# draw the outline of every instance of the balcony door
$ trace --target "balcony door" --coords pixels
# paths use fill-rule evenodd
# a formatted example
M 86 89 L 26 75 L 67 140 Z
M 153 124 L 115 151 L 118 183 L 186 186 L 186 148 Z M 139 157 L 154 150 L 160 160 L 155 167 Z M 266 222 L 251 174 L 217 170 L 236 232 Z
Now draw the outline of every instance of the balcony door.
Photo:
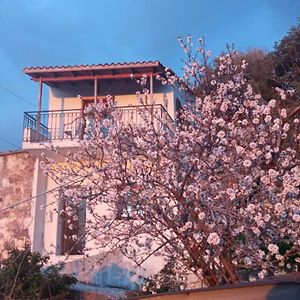
M 83 112 L 87 105 L 93 105 L 95 103 L 94 98 L 95 97 L 81 97 L 82 107 Z M 96 103 L 102 102 L 106 103 L 107 102 L 107 98 L 106 97 L 102 97 L 98 96 L 97 99 Z
M 83 123 L 82 130 L 82 137 L 84 133 L 88 133 L 89 131 L 93 131 L 95 122 L 99 122 L 103 123 L 104 119 L 110 118 L 109 117 L 109 112 L 104 109 L 104 110 L 95 117 L 95 114 L 90 114 L 90 113 L 86 111 L 87 106 L 92 105 L 94 105 L 95 101 L 94 102 L 94 97 L 81 97 L 82 105 L 82 117 L 84 121 Z M 106 102 L 107 104 L 107 98 L 105 97 L 97 97 L 97 103 L 101 102 L 105 104 Z

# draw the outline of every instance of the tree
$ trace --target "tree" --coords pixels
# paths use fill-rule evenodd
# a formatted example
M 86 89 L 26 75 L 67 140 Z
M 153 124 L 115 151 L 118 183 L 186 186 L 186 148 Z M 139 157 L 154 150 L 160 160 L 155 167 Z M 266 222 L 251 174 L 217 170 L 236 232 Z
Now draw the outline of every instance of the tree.
M 97 247 L 110 253 L 118 250 L 139 265 L 154 254 L 175 260 L 178 268 L 192 273 L 209 286 L 229 283 L 286 272 L 299 270 L 300 237 L 299 232 L 300 213 L 299 192 L 300 181 L 299 146 L 299 118 L 291 119 L 288 111 L 280 108 L 281 102 L 274 99 L 268 103 L 264 102 L 260 95 L 253 92 L 244 75 L 247 64 L 244 60 L 239 64 L 235 64 L 231 53 L 218 58 L 218 68 L 213 72 L 207 68 L 207 53 L 201 40 L 196 52 L 192 53 L 192 41 L 189 36 L 186 42 L 180 40 L 188 56 L 183 77 L 178 79 L 169 69 L 160 79 L 166 84 L 180 84 L 183 89 L 194 96 L 181 112 L 179 125 L 173 130 L 156 114 L 147 90 L 137 96 L 143 107 L 140 112 L 144 120 L 139 124 L 123 123 L 119 111 L 114 108 L 113 100 L 90 108 L 94 116 L 94 127 L 87 130 L 79 148 L 67 154 L 65 165 L 56 165 L 46 158 L 45 170 L 61 187 L 62 191 L 76 204 L 86 200 L 88 213 L 86 229 L 86 240 L 95 239 Z M 199 85 L 204 79 L 207 89 L 200 90 Z M 287 95 L 283 90 L 277 89 L 281 99 Z M 111 117 L 101 122 L 103 115 Z
M 269 101 L 275 97 L 276 97 L 275 87 L 279 86 L 278 85 L 274 78 L 274 60 L 269 56 L 267 52 L 260 49 L 254 48 L 248 50 L 245 52 L 237 52 L 233 53 L 233 58 L 236 64 L 241 64 L 242 60 L 246 60 L 247 65 L 244 71 L 245 77 L 247 81 L 252 87 L 255 93 L 260 93 L 262 97 L 265 101 Z
M 300 24 L 291 27 L 287 35 L 282 38 L 282 40 L 276 43 L 273 52 L 271 52 L 269 56 L 274 60 L 276 79 L 281 86 L 281 88 L 290 89 L 295 89 L 295 94 L 292 100 L 298 105 L 300 104 L 300 53 Z
M 164 293 L 178 291 L 182 289 L 186 286 L 186 278 L 176 270 L 176 260 L 169 260 L 166 264 L 158 273 L 154 275 L 144 279 L 143 284 L 143 288 L 144 292 L 148 294 L 157 293 Z
M 68 287 L 77 282 L 76 278 L 72 276 L 64 274 L 65 275 L 60 274 L 62 267 L 58 265 L 54 265 L 45 267 L 50 257 L 42 256 L 38 253 L 30 251 L 29 247 L 26 246 L 23 250 L 15 249 L 11 249 L 9 252 L 9 257 L 1 261 L 0 276 L 0 293 L 1 297 L 9 297 L 7 299 L 40 299 L 51 298 L 58 295 L 67 295 Z
M 292 95 L 287 95 L 288 97 L 282 101 L 282 106 L 286 108 L 299 108 L 300 100 L 299 102 L 300 84 L 299 80 L 300 76 L 300 69 L 299 65 L 300 57 L 300 24 L 292 26 L 287 34 L 279 41 L 275 43 L 273 51 L 269 52 L 269 53 L 261 49 L 254 48 L 244 52 L 238 52 L 234 53 L 233 59 L 237 61 L 246 60 L 248 64 L 244 72 L 248 81 L 252 86 L 255 92 L 261 94 L 264 100 L 269 101 L 277 96 L 274 90 L 276 87 L 287 90 L 292 90 L 294 91 Z

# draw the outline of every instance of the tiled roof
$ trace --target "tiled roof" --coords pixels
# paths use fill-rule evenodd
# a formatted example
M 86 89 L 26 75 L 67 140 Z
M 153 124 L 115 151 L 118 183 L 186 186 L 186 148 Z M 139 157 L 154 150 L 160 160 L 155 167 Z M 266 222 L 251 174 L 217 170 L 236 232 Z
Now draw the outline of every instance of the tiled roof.
M 132 68 L 150 66 L 158 66 L 163 67 L 163 65 L 157 60 L 155 61 L 144 61 L 130 62 L 108 63 L 101 64 L 81 65 L 74 65 L 48 66 L 44 66 L 26 67 L 22 70 L 27 74 L 33 72 L 43 71 L 64 70 L 74 69 L 75 70 L 84 70 L 101 69 L 122 68 Z
M 24 73 L 30 76 L 32 80 L 37 81 L 41 79 L 44 83 L 49 84 L 55 82 L 61 82 L 83 80 L 93 80 L 94 77 L 111 79 L 126 78 L 133 74 L 137 76 L 141 76 L 141 74 L 160 74 L 165 71 L 165 67 L 157 60 L 155 61 L 127 62 L 111 63 L 100 64 L 84 65 L 51 66 L 45 66 L 27 67 L 23 69 Z

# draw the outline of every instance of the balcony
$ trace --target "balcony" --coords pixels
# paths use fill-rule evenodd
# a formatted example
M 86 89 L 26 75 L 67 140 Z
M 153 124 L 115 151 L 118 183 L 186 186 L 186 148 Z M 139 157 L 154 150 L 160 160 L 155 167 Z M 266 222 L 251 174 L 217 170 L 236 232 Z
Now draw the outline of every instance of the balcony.
M 33 112 L 24 112 L 23 135 L 23 143 L 42 143 L 56 141 L 66 141 L 82 139 L 84 134 L 84 130 L 88 124 L 82 110 L 78 109 L 79 110 L 68 110 L 58 111 L 60 110 Z M 150 117 L 154 117 L 157 123 L 161 123 L 168 130 L 172 130 L 174 121 L 162 105 L 145 106 L 139 105 L 137 106 L 116 107 L 120 111 L 121 120 L 126 124 L 143 124 L 144 122 L 143 110 L 148 110 L 150 114 Z

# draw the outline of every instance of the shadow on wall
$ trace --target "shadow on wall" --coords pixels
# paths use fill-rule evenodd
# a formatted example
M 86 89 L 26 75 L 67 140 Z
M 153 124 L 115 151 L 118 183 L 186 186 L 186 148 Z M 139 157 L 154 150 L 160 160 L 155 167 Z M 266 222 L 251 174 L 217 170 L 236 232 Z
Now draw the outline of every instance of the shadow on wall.
M 65 263 L 64 272 L 69 274 L 73 274 L 80 282 L 105 288 L 117 288 L 131 291 L 136 290 L 143 281 L 143 277 L 137 274 L 138 270 L 134 268 L 119 255 L 116 254 L 105 260 L 101 265 L 99 262 L 99 256 L 95 255 L 95 256 L 76 258 L 72 259 L 72 257 Z
M 283 283 L 275 285 L 274 286 L 271 290 L 270 290 L 265 299 L 268 300 L 279 300 L 283 299 L 290 300 L 299 300 L 300 298 L 300 283 Z
M 138 276 L 134 273 L 128 270 L 124 269 L 119 266 L 115 264 L 111 264 L 111 265 L 105 267 L 94 274 L 93 280 L 94 284 L 95 284 L 102 287 L 106 287 L 119 288 L 129 290 L 136 290 L 142 282 L 142 278 Z

